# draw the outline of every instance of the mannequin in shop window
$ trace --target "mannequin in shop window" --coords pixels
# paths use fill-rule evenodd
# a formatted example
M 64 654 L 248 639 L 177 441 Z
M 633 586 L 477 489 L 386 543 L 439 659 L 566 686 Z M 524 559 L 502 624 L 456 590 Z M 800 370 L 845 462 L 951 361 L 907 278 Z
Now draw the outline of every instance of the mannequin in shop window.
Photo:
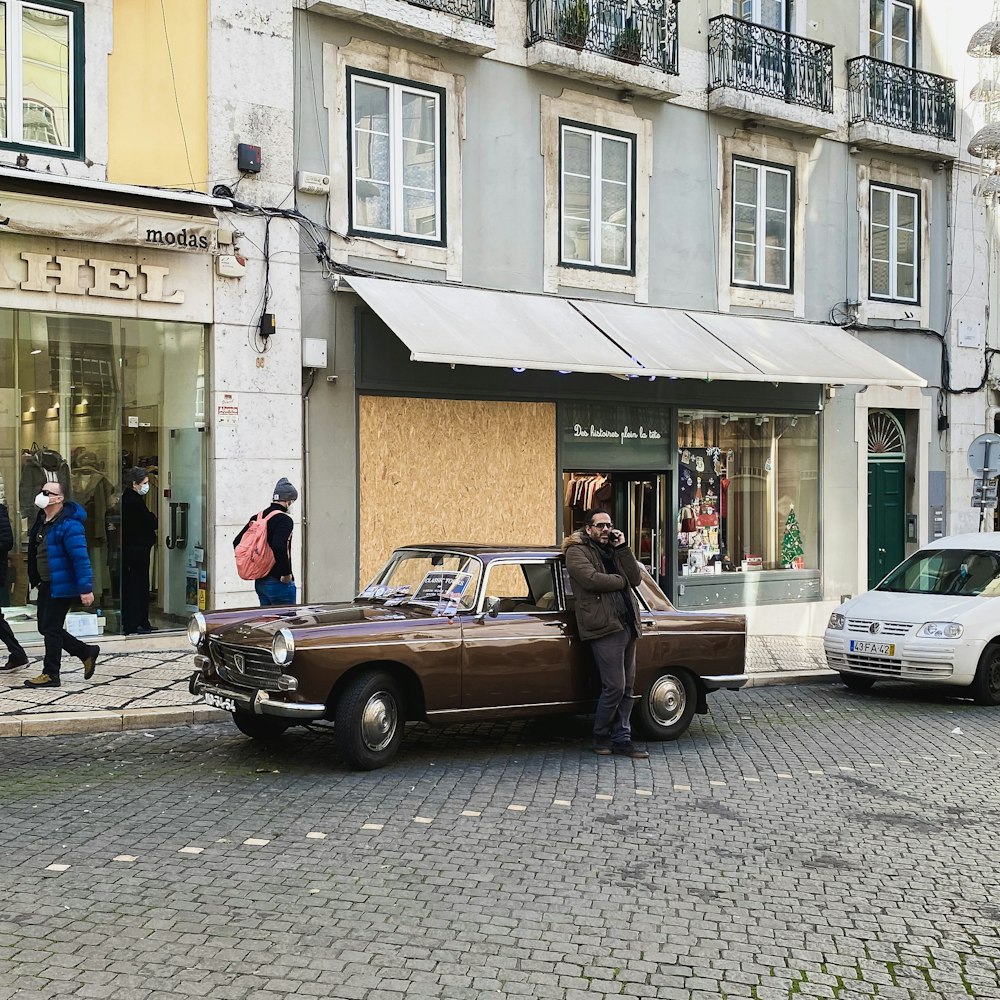
M 149 622 L 149 599 L 150 555 L 156 540 L 158 521 L 156 514 L 147 508 L 145 497 L 149 490 L 149 477 L 147 468 L 134 467 L 126 473 L 126 481 L 121 503 L 122 567 L 122 629 L 125 634 L 146 634 L 157 630 Z
M 107 538 L 108 513 L 114 504 L 115 496 L 114 486 L 104 473 L 102 465 L 93 451 L 80 448 L 73 452 L 71 477 L 73 498 L 86 510 L 85 534 L 94 576 L 93 591 L 99 597 L 112 592 L 112 583 L 108 567 Z

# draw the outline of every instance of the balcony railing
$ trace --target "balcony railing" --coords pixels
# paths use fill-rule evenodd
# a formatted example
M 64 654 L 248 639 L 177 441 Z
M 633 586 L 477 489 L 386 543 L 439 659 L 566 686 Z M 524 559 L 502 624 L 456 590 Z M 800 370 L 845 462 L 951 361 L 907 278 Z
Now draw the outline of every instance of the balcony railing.
M 487 27 L 494 27 L 494 0 L 407 0 L 411 5 L 455 15 L 483 25 Z
M 849 95 L 850 125 L 868 122 L 902 129 L 915 133 L 951 141 L 955 140 L 956 97 L 955 80 L 867 56 L 847 60 Z
M 598 53 L 620 61 L 641 65 L 676 75 L 678 64 L 677 0 L 643 3 L 626 0 L 528 0 L 528 45 L 546 39 L 572 48 Z
M 709 55 L 710 91 L 726 87 L 828 112 L 833 111 L 833 46 L 726 15 L 710 19 L 708 46 Z

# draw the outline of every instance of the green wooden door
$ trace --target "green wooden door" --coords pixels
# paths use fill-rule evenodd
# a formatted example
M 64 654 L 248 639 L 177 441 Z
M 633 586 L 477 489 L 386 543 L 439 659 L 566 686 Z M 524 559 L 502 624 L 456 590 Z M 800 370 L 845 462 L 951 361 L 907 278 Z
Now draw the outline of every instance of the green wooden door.
M 905 551 L 905 463 L 901 461 L 869 461 L 868 468 L 868 585 L 873 588 L 893 568 L 903 560 Z

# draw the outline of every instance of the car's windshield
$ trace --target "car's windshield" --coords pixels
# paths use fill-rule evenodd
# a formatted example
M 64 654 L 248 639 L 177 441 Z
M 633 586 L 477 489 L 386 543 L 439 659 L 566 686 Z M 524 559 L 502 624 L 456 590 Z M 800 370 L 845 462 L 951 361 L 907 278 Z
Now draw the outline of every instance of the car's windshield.
M 458 610 L 474 609 L 482 565 L 478 558 L 466 554 L 408 549 L 395 552 L 383 569 L 359 595 L 360 599 L 378 601 L 390 606 L 405 604 L 420 604 L 432 607 L 436 613 L 445 614 Z
M 917 552 L 894 569 L 875 590 L 889 592 L 965 596 L 997 596 L 1000 592 L 1000 553 L 982 550 L 964 549 L 936 549 Z

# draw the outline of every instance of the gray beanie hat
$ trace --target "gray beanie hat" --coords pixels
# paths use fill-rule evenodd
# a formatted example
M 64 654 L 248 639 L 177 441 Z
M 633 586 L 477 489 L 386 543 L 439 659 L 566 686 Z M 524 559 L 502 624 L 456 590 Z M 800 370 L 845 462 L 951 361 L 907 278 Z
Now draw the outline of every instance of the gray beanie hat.
M 278 501 L 282 502 L 289 501 L 295 501 L 298 497 L 298 492 L 293 485 L 289 482 L 287 478 L 282 477 L 277 482 L 274 488 L 273 495 L 273 501 Z

